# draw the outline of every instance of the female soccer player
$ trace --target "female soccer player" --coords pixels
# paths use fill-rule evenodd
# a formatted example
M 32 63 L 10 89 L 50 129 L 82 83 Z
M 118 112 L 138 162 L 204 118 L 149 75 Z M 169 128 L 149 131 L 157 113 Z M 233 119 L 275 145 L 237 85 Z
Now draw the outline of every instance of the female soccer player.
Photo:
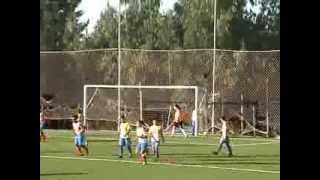
M 174 118 L 173 122 L 172 131 L 171 135 L 173 136 L 175 133 L 175 128 L 179 128 L 181 132 L 182 132 L 185 137 L 189 137 L 188 136 L 185 132 L 183 128 L 183 123 L 181 117 L 180 119 L 181 114 L 181 110 L 180 106 L 176 104 L 174 107 L 175 112 L 174 114 Z
M 151 144 L 151 148 L 153 152 L 157 159 L 158 157 L 159 159 L 159 151 L 160 141 L 160 137 L 161 137 L 163 144 L 164 142 L 164 138 L 161 126 L 157 126 L 156 124 L 156 120 L 153 120 L 153 124 L 149 129 L 149 136 Z
M 85 126 L 82 125 L 79 120 L 80 117 L 78 115 L 74 115 L 74 119 L 72 125 L 73 125 L 74 137 L 74 142 L 76 150 L 77 153 L 82 156 L 83 154 L 81 149 L 83 149 L 85 150 L 85 154 L 88 155 L 89 151 L 87 146 L 85 134 Z
M 130 136 L 131 128 L 129 124 L 124 117 L 125 116 L 122 116 L 121 121 L 120 127 L 119 144 L 120 152 L 119 154 L 119 158 L 122 158 L 123 156 L 123 147 L 127 147 L 127 148 L 129 152 L 129 159 L 132 155 L 131 147 L 131 143 Z
M 44 131 L 45 126 L 46 122 L 46 119 L 44 114 L 40 109 L 40 142 L 42 141 L 46 142 L 44 141 L 47 141 L 47 137 Z
M 147 140 L 147 133 L 140 122 L 138 121 L 137 125 L 138 125 L 136 130 L 136 134 L 138 139 L 137 151 L 139 159 L 142 163 L 144 166 L 147 162 L 147 145 L 148 147 Z
M 228 132 L 226 120 L 224 116 L 220 119 L 220 120 L 222 124 L 222 128 L 221 130 L 222 134 L 219 142 L 219 146 L 217 151 L 213 153 L 217 156 L 220 151 L 223 145 L 225 145 L 227 148 L 229 155 L 230 156 L 232 156 L 232 150 L 231 148 L 229 139 L 228 135 L 227 131 Z

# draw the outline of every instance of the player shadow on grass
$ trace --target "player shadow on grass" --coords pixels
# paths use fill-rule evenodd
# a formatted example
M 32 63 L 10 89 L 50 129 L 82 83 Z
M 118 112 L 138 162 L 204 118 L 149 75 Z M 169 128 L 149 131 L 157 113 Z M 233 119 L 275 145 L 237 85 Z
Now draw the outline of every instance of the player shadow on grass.
M 280 162 L 263 162 L 247 161 L 219 161 L 221 162 L 217 161 L 212 161 L 214 162 L 205 162 L 197 163 L 195 164 L 204 165 L 280 165 Z
M 204 144 L 193 144 L 189 143 L 191 144 L 186 143 L 184 144 L 180 144 L 169 143 L 161 145 L 162 146 L 171 148 L 169 147 L 173 148 L 178 147 L 191 147 L 189 146 L 193 147 L 206 146 L 213 146 L 209 144 L 210 145 Z
M 45 151 L 41 151 L 40 154 L 56 154 L 69 152 L 65 150 L 47 150 Z
M 88 143 L 97 142 L 117 142 L 118 140 L 102 139 L 90 139 L 89 138 Z
M 40 173 L 40 176 L 58 176 L 73 175 L 85 175 L 89 173 L 85 172 L 87 173 L 81 172 L 64 172 L 60 173 Z
M 183 154 L 187 156 L 191 155 L 192 158 L 204 158 L 208 159 L 212 158 L 217 159 L 235 159 L 237 160 L 242 159 L 255 158 L 253 159 L 260 158 L 280 158 L 280 155 L 278 154 L 265 154 L 249 155 L 238 155 L 236 154 L 231 157 L 229 157 L 226 155 L 217 155 L 209 154 L 211 155 L 206 154 Z M 182 154 L 180 154 L 180 155 L 184 155 Z M 170 155 L 172 154 L 167 154 Z
M 200 153 L 161 153 L 161 155 L 172 156 L 181 156 L 188 157 L 186 156 L 193 157 L 202 157 L 206 156 L 209 157 L 209 156 L 208 154 Z

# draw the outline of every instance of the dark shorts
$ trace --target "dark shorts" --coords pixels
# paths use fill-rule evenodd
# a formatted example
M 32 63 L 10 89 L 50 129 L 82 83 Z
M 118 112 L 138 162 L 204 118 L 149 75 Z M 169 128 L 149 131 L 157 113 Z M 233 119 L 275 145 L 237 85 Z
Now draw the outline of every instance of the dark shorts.
M 180 127 L 183 128 L 181 120 L 180 122 L 175 122 L 172 124 L 176 127 Z

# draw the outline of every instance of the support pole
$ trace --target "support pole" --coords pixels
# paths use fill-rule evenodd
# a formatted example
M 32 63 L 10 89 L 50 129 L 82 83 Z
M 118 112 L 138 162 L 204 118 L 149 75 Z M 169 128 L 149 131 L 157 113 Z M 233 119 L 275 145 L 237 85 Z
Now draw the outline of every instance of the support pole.
M 197 136 L 198 134 L 198 87 L 196 87 L 195 90 L 195 111 L 196 115 L 195 126 L 195 130 L 194 135 Z
M 214 0 L 214 43 L 213 58 L 213 62 L 212 79 L 212 113 L 211 122 L 212 134 L 214 134 L 215 120 L 215 89 L 215 77 L 216 55 L 216 1 L 218 0 Z
M 83 89 L 84 91 L 83 106 L 83 112 L 84 124 L 86 127 L 88 131 L 87 117 L 86 113 L 87 107 L 87 102 L 86 104 L 87 96 L 87 87 L 86 86 L 82 87 L 85 89 Z
M 120 37 L 121 31 L 121 4 L 120 0 L 119 0 L 118 13 L 118 85 L 120 86 L 121 82 L 121 48 L 121 41 Z M 120 103 L 121 99 L 120 88 L 121 87 L 118 87 L 118 115 L 117 130 L 119 131 L 120 126 L 121 110 L 120 112 L 121 101 Z
M 241 122 L 241 130 L 240 128 L 241 132 L 240 133 L 244 132 L 243 131 L 243 126 L 244 116 L 243 118 L 244 114 L 244 104 L 243 93 L 241 93 L 241 103 L 240 112 L 241 114 L 240 118 Z
M 256 135 L 256 115 L 255 117 L 256 111 L 255 104 L 253 104 L 252 107 L 252 111 L 253 125 L 253 134 L 255 138 Z
M 267 126 L 266 131 L 267 135 L 266 136 L 268 139 L 269 135 L 269 86 L 268 88 L 269 83 L 269 79 L 267 77 L 266 82 L 266 122 Z
M 143 119 L 143 113 L 142 106 L 143 108 L 142 103 L 142 92 L 141 88 L 139 88 L 139 92 L 140 106 L 140 121 L 144 120 Z M 139 82 L 139 86 L 141 87 L 141 82 Z

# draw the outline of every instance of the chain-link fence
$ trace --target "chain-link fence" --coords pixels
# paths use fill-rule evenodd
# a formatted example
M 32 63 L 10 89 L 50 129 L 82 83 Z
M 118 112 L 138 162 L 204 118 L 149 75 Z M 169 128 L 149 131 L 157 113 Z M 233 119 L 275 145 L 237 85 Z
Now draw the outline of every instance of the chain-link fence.
M 270 130 L 280 133 L 280 51 L 238 51 L 216 50 L 215 79 L 215 123 L 223 115 L 230 117 L 242 109 L 244 120 L 258 129 L 265 131 L 268 119 Z M 199 107 L 198 117 L 199 121 L 199 131 L 207 131 L 211 126 L 212 108 L 212 87 L 213 49 L 195 50 L 145 50 L 121 49 L 120 78 L 122 85 L 167 85 L 191 85 L 199 87 L 198 101 Z M 40 52 L 40 71 L 41 75 L 40 82 L 40 96 L 53 99 L 46 110 L 50 119 L 68 119 L 83 103 L 83 84 L 99 84 L 118 85 L 118 49 L 105 49 L 103 50 L 96 50 L 73 52 Z M 193 95 L 186 91 L 177 91 L 169 93 L 153 92 L 144 90 L 144 98 L 152 97 L 151 103 L 145 106 L 159 107 L 159 112 L 161 108 L 169 110 L 170 105 L 181 102 L 190 112 L 193 107 L 187 107 Z M 117 90 L 103 97 L 101 92 L 99 97 L 105 99 L 104 103 L 113 99 L 96 111 L 105 111 L 103 107 L 110 106 L 117 110 Z M 131 97 L 135 100 L 122 99 L 121 109 L 132 104 L 132 109 L 140 107 L 135 103 L 137 92 Z M 123 98 L 130 97 L 121 92 Z M 115 117 L 111 117 L 112 121 L 116 121 Z M 97 121 L 102 118 L 94 117 Z M 159 113 L 164 117 L 166 113 Z M 97 95 L 95 104 L 99 99 Z

